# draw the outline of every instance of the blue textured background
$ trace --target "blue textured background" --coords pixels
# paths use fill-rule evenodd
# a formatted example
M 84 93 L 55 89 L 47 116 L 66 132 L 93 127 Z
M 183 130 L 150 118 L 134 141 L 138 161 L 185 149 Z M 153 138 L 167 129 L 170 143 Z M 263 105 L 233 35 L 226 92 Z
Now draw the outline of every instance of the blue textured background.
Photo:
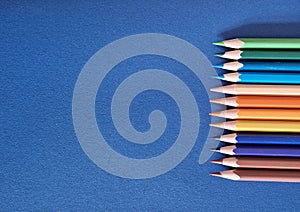
M 68 1 L 4 1 L 0 1 L 0 67 L 1 71 L 0 84 L 1 93 L 0 134 L 1 138 L 0 149 L 0 211 L 69 211 L 77 209 L 93 210 L 98 209 L 160 209 L 173 209 L 177 210 L 192 209 L 208 211 L 297 211 L 300 206 L 300 184 L 278 183 L 236 182 L 210 177 L 209 172 L 221 170 L 222 167 L 207 163 L 201 166 L 197 162 L 203 143 L 201 136 L 190 154 L 180 165 L 166 174 L 152 179 L 142 180 L 131 180 L 118 178 L 105 172 L 92 163 L 82 150 L 73 130 L 71 109 L 72 93 L 77 77 L 86 61 L 98 50 L 105 45 L 115 40 L 132 34 L 149 32 L 170 34 L 186 40 L 201 49 L 213 63 L 222 62 L 211 55 L 223 50 L 211 45 L 213 41 L 240 36 L 300 37 L 300 0 L 290 1 L 205 1 L 146 1 Z M 181 79 L 191 84 L 193 91 L 200 87 L 191 74 L 182 74 L 180 65 L 166 61 L 151 66 L 150 61 L 142 58 L 128 63 L 137 70 L 141 67 L 162 68 L 182 75 Z M 166 102 L 165 108 L 166 114 L 178 113 L 178 109 L 169 97 L 158 93 L 142 93 L 132 106 L 136 110 L 148 100 L 154 102 L 158 99 L 150 96 L 158 96 Z M 110 144 L 122 153 L 132 156 L 140 157 L 139 153 L 128 151 L 120 142 Z M 133 112 L 132 122 L 137 129 L 146 130 L 148 126 Z M 147 157 L 153 156 L 172 143 L 167 139 L 164 145 L 142 153 Z M 178 118 L 173 117 L 174 124 L 170 128 L 170 138 L 178 133 Z M 111 133 L 109 123 L 102 128 Z M 203 96 L 204 104 L 208 104 L 207 96 Z M 159 108 L 164 106 L 158 103 L 154 106 Z M 208 117 L 203 117 L 208 123 Z M 164 63 L 169 66 L 163 68 Z M 221 155 L 214 155 L 215 159 Z

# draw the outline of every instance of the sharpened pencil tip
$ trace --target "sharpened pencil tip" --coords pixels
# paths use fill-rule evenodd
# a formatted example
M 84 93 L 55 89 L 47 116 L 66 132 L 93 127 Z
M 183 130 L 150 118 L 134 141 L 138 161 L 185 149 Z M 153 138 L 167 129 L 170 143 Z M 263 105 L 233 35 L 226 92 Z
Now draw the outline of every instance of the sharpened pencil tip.
M 220 172 L 213 172 L 215 173 L 210 173 L 211 176 L 221 177 L 222 176 Z
M 220 141 L 222 139 L 219 137 L 213 137 L 214 140 L 216 140 Z
M 223 54 L 214 54 L 214 56 L 221 57 L 223 57 Z
M 216 152 L 220 152 L 220 149 L 210 149 L 211 151 Z
M 223 93 L 224 91 L 223 87 L 217 87 L 215 88 L 211 88 L 210 91 L 215 92 Z
M 208 126 L 220 128 L 224 128 L 224 124 L 222 121 L 221 123 L 217 123 L 211 124 Z
M 213 78 L 222 80 L 223 78 L 224 80 L 224 76 L 213 76 Z
M 218 164 L 222 164 L 223 160 L 221 159 L 217 159 L 219 160 L 210 160 L 211 163 Z
M 214 99 L 212 100 L 208 100 L 212 103 L 216 103 L 219 104 L 223 102 L 219 99 Z
M 214 68 L 217 68 L 222 69 L 223 67 L 223 65 L 221 64 L 217 65 L 213 65 Z
M 213 42 L 214 45 L 221 46 L 225 46 L 224 42 L 220 41 L 222 42 Z
M 209 115 L 212 116 L 218 116 L 222 115 L 222 112 L 210 112 Z

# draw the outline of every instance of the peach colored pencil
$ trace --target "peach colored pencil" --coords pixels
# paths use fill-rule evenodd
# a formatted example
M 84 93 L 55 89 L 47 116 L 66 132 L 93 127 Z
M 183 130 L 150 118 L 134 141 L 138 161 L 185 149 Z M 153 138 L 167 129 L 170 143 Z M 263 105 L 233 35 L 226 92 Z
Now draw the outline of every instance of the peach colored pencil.
M 211 173 L 212 176 L 215 176 L 228 179 L 240 181 L 263 181 L 282 182 L 300 182 L 300 171 L 294 170 L 271 170 L 265 169 L 267 170 L 255 169 L 232 169 L 234 170 L 230 170 L 221 172 Z
M 221 111 L 217 112 L 211 112 L 210 115 L 224 118 L 233 119 L 246 119 L 267 120 L 300 120 L 300 109 L 253 109 L 237 108 L 239 109 L 234 109 Z
M 249 157 L 246 156 L 242 157 L 230 157 L 217 160 L 211 160 L 212 163 L 214 163 L 223 165 L 231 167 L 242 168 L 254 168 L 275 169 L 287 169 L 300 170 L 300 158 L 279 157 Z
M 229 94 L 240 95 L 267 95 L 288 96 L 300 96 L 300 85 L 271 85 L 251 84 L 233 84 L 231 85 L 214 88 L 211 89 L 211 91 Z
M 210 102 L 220 104 L 236 107 L 240 107 L 259 108 L 300 108 L 300 96 L 258 96 L 240 95 L 242 96 L 237 96 L 210 100 Z

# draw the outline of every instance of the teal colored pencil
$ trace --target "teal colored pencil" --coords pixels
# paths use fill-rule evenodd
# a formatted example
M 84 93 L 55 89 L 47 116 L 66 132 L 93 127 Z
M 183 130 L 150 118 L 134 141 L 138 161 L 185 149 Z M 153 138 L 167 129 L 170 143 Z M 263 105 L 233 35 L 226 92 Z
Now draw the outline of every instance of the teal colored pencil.
M 300 72 L 300 62 L 275 62 L 271 61 L 257 62 L 245 62 L 233 61 L 235 62 L 230 62 L 219 65 L 213 66 L 216 68 L 220 68 L 228 70 L 236 71 L 241 70 L 241 71 L 245 70 L 250 71 L 254 70 L 255 71 L 287 71 Z
M 233 73 L 225 74 L 222 76 L 216 77 L 216 78 L 227 81 L 231 82 L 250 83 L 257 83 L 257 84 L 261 83 L 282 84 L 300 84 L 300 73 L 281 73 L 261 72 L 237 72 Z
M 254 59 L 259 60 L 300 60 L 300 51 L 291 51 L 285 50 L 287 51 L 279 50 L 235 50 L 233 51 L 228 51 L 224 53 L 214 55 L 216 56 L 228 59 L 239 60 L 237 59 L 250 60 Z
M 213 43 L 213 44 L 226 47 L 238 49 L 300 49 L 300 38 L 235 38 L 237 39 L 226 40 L 221 42 L 217 42 Z

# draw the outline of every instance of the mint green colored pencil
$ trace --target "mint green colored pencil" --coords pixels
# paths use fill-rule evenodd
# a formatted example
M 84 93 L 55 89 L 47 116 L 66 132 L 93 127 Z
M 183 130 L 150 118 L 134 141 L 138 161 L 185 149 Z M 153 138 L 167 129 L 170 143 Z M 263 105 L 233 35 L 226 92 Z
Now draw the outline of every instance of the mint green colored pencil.
M 280 50 L 236 50 L 232 51 L 228 51 L 222 54 L 216 54 L 215 56 L 221 57 L 223 58 L 236 60 L 241 59 L 246 59 L 265 60 L 300 60 L 300 49 L 299 51 L 295 51 L 287 50 L 286 51 Z
M 213 44 L 226 47 L 238 49 L 289 49 L 300 49 L 300 38 L 234 38 L 236 39 L 226 40 L 221 42 L 217 42 L 213 43 Z

